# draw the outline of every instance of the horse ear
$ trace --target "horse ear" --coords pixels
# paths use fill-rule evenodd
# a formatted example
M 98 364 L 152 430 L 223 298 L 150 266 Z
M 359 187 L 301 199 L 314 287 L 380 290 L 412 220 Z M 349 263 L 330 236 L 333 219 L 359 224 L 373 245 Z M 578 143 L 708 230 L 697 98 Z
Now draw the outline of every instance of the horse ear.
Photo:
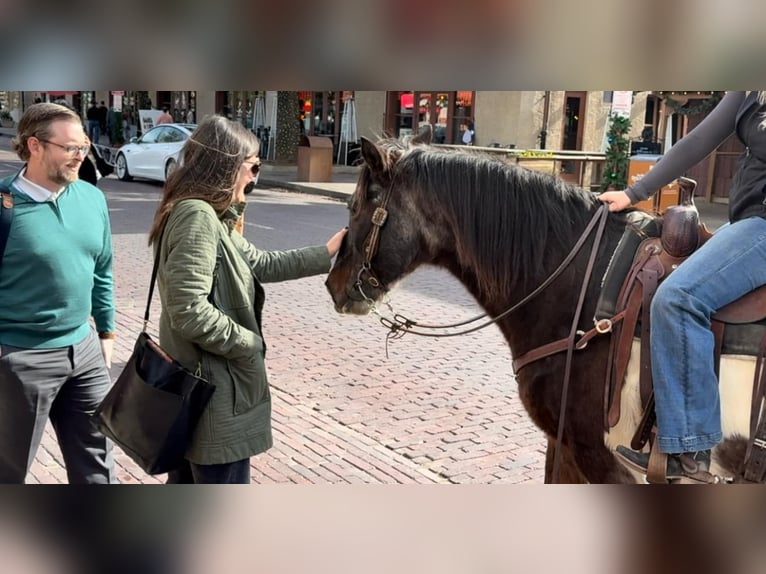
M 368 139 L 362 136 L 361 138 L 361 153 L 364 160 L 372 172 L 377 173 L 383 172 L 384 168 L 384 164 L 379 147 Z
M 429 123 L 416 135 L 410 140 L 410 144 L 413 145 L 421 144 L 426 145 L 431 144 L 433 139 L 433 129 L 431 124 Z

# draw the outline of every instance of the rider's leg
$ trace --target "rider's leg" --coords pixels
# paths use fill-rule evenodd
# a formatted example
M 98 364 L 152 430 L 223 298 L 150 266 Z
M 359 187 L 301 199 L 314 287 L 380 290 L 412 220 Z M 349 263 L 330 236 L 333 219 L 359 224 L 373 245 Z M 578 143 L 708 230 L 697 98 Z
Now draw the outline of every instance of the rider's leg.
M 688 259 L 661 284 L 654 298 L 651 311 L 651 336 L 652 366 L 655 390 L 659 448 L 662 452 L 673 453 L 693 452 L 710 449 L 722 440 L 718 383 L 714 368 L 714 337 L 710 328 L 712 314 L 718 309 L 766 283 L 766 220 L 756 216 L 724 227 Z
M 718 309 L 766 283 L 766 220 L 755 216 L 721 228 L 661 284 L 653 300 L 651 311 L 651 346 L 658 433 L 657 439 L 660 451 L 675 455 L 687 453 L 698 458 L 709 457 L 709 450 L 722 440 L 718 383 L 714 368 L 714 337 L 710 329 L 712 314 Z M 687 456 L 685 462 L 693 467 L 696 463 Z M 621 449 L 623 455 L 631 456 L 625 449 Z M 708 470 L 703 460 L 701 469 Z

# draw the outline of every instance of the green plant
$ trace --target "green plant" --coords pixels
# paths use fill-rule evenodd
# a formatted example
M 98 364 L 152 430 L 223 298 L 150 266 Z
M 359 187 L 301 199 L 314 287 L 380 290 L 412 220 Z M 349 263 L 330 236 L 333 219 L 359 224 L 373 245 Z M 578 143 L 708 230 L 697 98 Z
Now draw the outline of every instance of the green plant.
M 12 116 L 11 116 L 9 111 L 5 109 L 1 109 L 3 110 L 0 110 L 0 119 L 7 120 L 12 120 Z
M 608 147 L 605 154 L 604 178 L 601 185 L 601 190 L 615 189 L 622 190 L 627 186 L 627 178 L 629 161 L 630 143 L 628 136 L 631 125 L 630 117 L 613 114 L 610 117 L 610 123 L 607 135 Z
M 110 110 L 111 118 L 110 126 L 111 144 L 118 146 L 124 144 L 125 142 L 123 126 L 123 114 L 119 111 Z

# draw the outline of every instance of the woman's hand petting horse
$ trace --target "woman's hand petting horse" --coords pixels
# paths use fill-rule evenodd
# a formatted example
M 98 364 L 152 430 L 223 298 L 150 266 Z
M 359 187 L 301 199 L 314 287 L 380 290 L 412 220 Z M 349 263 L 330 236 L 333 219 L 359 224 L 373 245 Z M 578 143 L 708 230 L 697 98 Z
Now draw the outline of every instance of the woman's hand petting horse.
M 338 252 L 341 246 L 343 239 L 348 231 L 348 227 L 344 227 L 330 238 L 326 244 L 327 249 L 330 257 L 334 257 Z

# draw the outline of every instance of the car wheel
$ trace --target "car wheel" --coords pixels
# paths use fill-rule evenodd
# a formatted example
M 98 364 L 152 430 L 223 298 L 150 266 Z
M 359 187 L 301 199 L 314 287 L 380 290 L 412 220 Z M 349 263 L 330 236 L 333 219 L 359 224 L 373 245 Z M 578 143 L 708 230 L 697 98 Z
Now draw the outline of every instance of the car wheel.
M 130 181 L 133 179 L 130 175 L 128 170 L 127 161 L 124 154 L 120 153 L 117 157 L 115 163 L 116 173 L 118 177 L 121 181 Z
M 170 159 L 167 163 L 165 169 L 165 181 L 167 181 L 171 174 L 176 170 L 178 166 L 176 161 L 174 159 Z

